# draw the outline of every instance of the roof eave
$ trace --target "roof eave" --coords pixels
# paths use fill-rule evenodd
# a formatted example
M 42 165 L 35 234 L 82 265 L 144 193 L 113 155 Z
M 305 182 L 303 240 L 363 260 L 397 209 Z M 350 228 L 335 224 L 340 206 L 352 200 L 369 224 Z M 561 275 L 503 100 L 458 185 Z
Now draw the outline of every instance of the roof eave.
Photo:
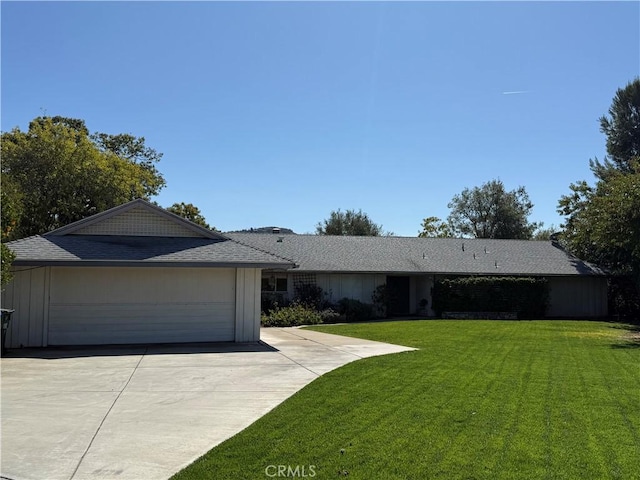
M 167 267 L 175 268 L 177 267 L 192 268 L 247 268 L 276 269 L 287 270 L 295 267 L 295 264 L 262 262 L 206 262 L 184 261 L 163 261 L 101 260 L 39 260 L 37 259 L 25 260 L 16 259 L 12 265 L 16 267 L 44 267 L 48 266 L 69 267 Z
M 488 272 L 452 271 L 410 270 L 412 271 L 374 270 L 329 270 L 307 269 L 297 267 L 297 272 L 302 273 L 327 274 L 372 274 L 395 275 L 429 275 L 460 276 L 526 276 L 549 277 L 563 277 L 594 276 L 598 277 L 603 276 L 609 276 L 606 272 L 599 271 L 562 273 L 556 272 L 552 273 L 546 272 L 499 271 Z

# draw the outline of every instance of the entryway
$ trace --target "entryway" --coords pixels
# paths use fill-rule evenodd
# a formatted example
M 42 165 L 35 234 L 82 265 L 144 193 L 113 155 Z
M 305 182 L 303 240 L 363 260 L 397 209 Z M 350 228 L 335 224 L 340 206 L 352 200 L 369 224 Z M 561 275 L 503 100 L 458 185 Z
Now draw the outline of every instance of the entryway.
M 388 316 L 405 316 L 410 314 L 410 276 L 392 276 L 388 275 L 386 281 L 391 297 L 390 297 Z

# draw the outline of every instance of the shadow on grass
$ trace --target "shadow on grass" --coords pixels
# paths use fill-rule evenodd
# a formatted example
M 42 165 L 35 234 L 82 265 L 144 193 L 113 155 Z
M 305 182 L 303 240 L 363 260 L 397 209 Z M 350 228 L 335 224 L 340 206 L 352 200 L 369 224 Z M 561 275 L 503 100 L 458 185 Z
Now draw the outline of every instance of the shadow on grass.
M 634 324 L 618 324 L 611 327 L 612 328 L 622 330 L 624 333 L 618 338 L 618 342 L 611 345 L 612 348 L 617 349 L 629 349 L 640 348 L 640 325 Z

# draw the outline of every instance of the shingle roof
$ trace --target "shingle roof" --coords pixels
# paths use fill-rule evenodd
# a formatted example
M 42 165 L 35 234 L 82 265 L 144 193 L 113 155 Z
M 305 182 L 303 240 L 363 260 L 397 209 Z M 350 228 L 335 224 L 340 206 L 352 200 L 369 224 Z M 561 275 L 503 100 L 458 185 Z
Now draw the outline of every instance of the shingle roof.
M 7 243 L 8 247 L 16 254 L 15 266 L 24 265 L 126 265 L 132 264 L 145 265 L 216 266 L 275 268 L 292 268 L 294 262 L 223 237 L 218 239 L 206 238 L 171 237 L 67 235 L 49 235 L 47 236 L 34 236 Z
M 603 271 L 597 267 L 575 258 L 562 249 L 548 241 L 504 240 L 399 237 L 367 237 L 265 234 L 246 233 L 242 234 L 226 234 L 230 238 L 240 242 L 280 256 L 293 259 L 300 267 L 296 271 L 319 272 L 374 272 L 397 273 L 476 274 L 505 275 L 604 275 Z
M 15 266 L 39 265 L 95 265 L 110 266 L 127 265 L 196 266 L 278 268 L 293 268 L 295 263 L 287 259 L 232 240 L 221 234 L 207 229 L 141 199 L 137 199 L 42 235 L 34 236 L 7 243 L 8 247 L 16 254 Z M 95 228 L 107 224 L 108 228 Z M 117 218 L 115 226 L 110 225 Z M 90 232 L 104 232 L 98 234 Z

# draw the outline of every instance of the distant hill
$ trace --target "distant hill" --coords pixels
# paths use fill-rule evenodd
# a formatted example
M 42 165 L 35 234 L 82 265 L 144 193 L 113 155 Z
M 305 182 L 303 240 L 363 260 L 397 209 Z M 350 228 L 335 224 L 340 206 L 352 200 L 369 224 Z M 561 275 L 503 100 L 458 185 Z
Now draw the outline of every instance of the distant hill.
M 226 232 L 227 233 L 268 233 L 291 234 L 296 234 L 293 230 L 287 228 L 270 226 L 268 227 L 262 227 L 246 229 Z

